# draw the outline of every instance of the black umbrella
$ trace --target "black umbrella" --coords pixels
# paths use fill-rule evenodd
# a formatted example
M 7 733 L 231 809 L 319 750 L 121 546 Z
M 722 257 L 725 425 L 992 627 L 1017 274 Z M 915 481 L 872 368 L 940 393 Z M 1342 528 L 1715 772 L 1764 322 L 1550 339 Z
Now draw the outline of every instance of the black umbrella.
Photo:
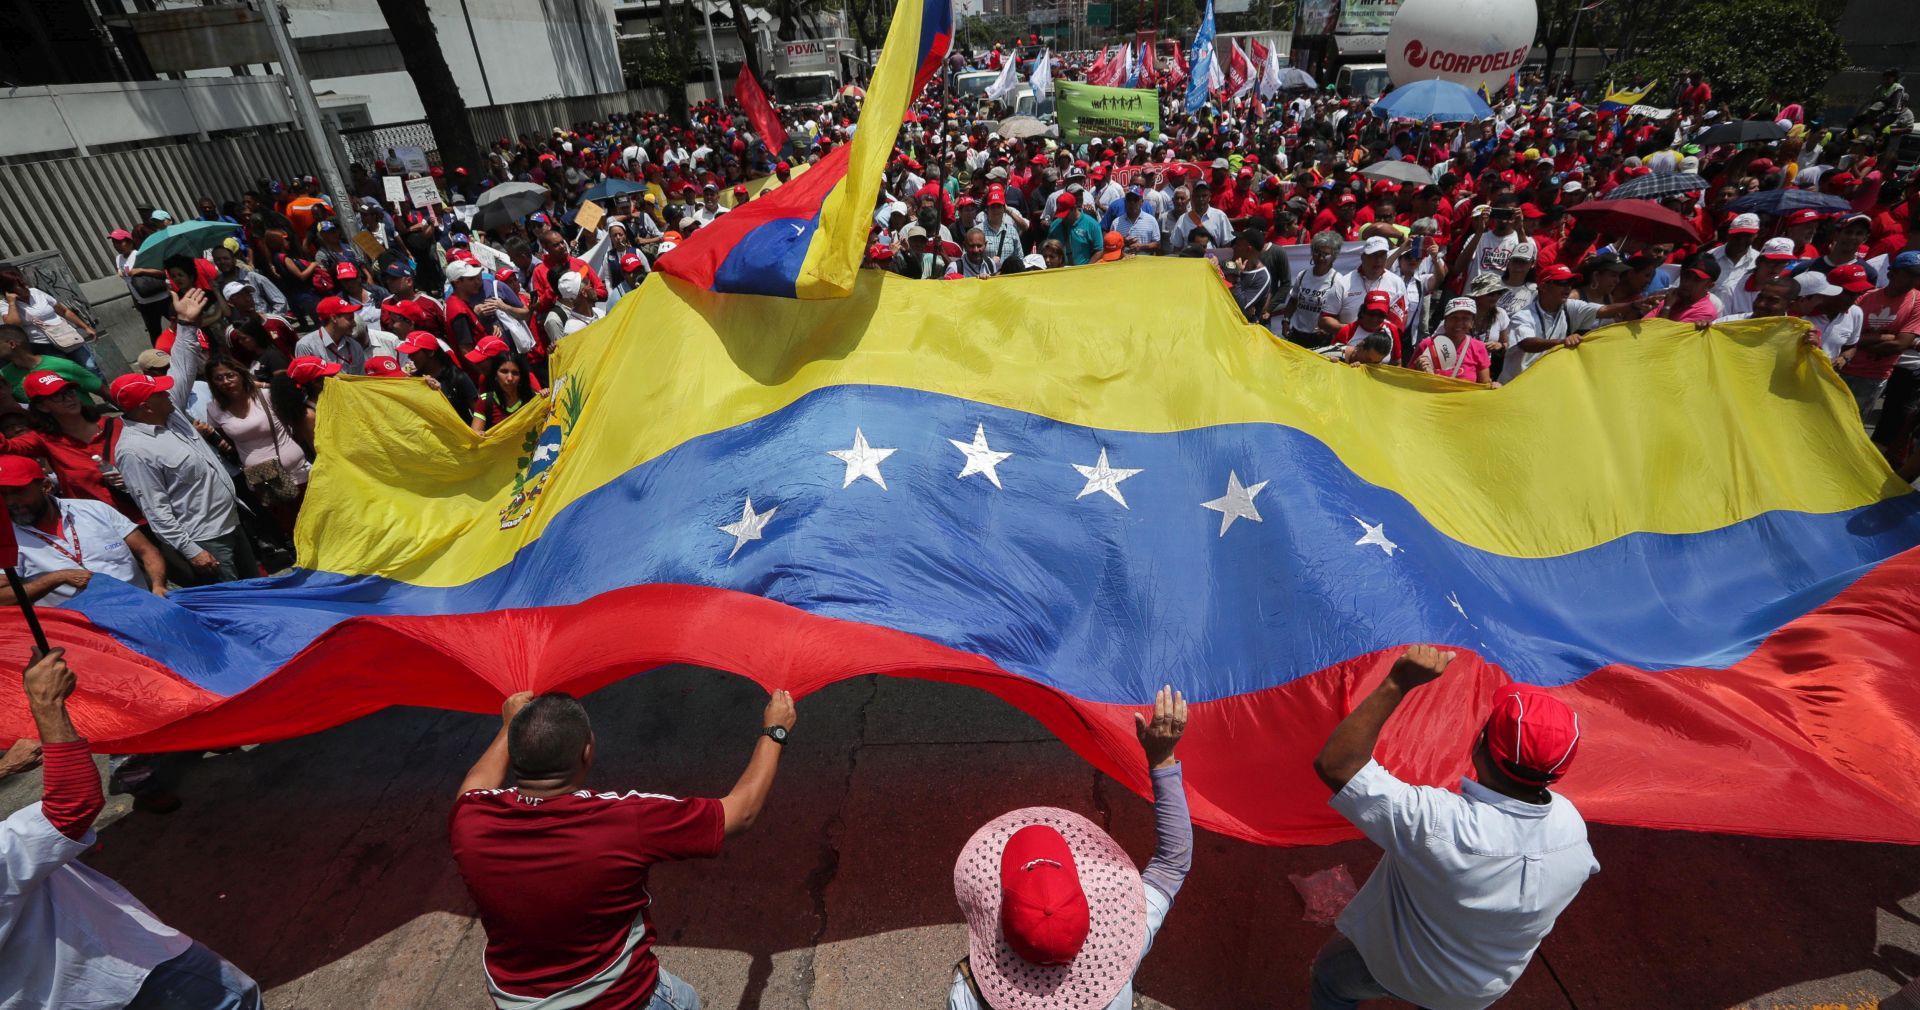
M 1708 129 L 1690 141 L 1703 147 L 1719 145 L 1777 141 L 1786 137 L 1786 131 L 1775 122 L 1762 120 L 1742 120 L 1720 124 Z
M 1757 213 L 1780 217 L 1799 209 L 1814 209 L 1828 214 L 1851 211 L 1851 203 L 1844 198 L 1797 187 L 1782 187 L 1748 194 L 1730 202 L 1725 208 L 1732 213 Z
M 542 207 L 549 193 L 545 186 L 529 182 L 508 182 L 490 188 L 479 197 L 473 223 L 474 228 L 484 231 L 515 224 Z

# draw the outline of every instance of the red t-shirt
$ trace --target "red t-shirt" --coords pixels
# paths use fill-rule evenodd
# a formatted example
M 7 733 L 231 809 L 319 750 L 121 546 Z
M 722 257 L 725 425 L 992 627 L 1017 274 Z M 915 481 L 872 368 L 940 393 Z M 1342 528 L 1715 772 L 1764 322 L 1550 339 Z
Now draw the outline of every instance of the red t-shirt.
M 585 1010 L 630 1010 L 644 1006 L 656 984 L 658 972 L 647 885 L 650 866 L 661 861 L 717 856 L 723 843 L 724 815 L 720 801 L 703 798 L 682 799 L 654 794 L 578 792 L 539 800 L 521 797 L 515 789 L 469 791 L 458 798 L 450 814 L 450 835 L 457 866 L 475 901 L 488 937 L 484 963 L 495 985 L 512 994 L 544 997 L 574 986 L 606 968 L 620 952 L 637 917 L 644 921 L 645 937 L 635 948 L 625 971 L 603 995 L 587 1004 Z
M 1890 332 L 1910 334 L 1920 333 L 1920 290 L 1911 290 L 1902 295 L 1894 295 L 1883 288 L 1870 291 L 1861 296 L 1856 303 L 1865 317 L 1859 347 L 1850 363 L 1843 369 L 1843 374 L 1873 379 L 1888 378 L 1899 360 L 1900 351 L 1884 354 L 1872 354 L 1865 349 L 1869 339 Z

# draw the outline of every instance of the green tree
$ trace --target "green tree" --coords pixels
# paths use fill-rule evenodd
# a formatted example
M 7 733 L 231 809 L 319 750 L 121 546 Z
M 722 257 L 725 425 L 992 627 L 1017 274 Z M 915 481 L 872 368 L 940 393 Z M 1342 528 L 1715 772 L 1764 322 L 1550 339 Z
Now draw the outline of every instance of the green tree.
M 1818 104 L 1822 87 L 1848 60 L 1833 22 L 1844 5 L 1836 0 L 1687 0 L 1662 4 L 1653 0 L 1620 0 L 1587 14 L 1594 23 L 1594 35 L 1589 35 L 1582 20 L 1582 37 L 1598 44 L 1614 43 L 1622 60 L 1609 72 L 1615 81 L 1660 81 L 1662 94 L 1692 68 L 1705 73 L 1716 97 L 1741 112 L 1793 101 Z

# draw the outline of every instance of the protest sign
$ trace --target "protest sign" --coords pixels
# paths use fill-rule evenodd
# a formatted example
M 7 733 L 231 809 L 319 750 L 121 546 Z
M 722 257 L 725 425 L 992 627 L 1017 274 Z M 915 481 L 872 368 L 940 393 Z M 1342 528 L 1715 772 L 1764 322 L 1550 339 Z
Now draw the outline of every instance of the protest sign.
M 358 248 L 372 261 L 378 261 L 389 252 L 384 245 L 368 231 L 362 230 L 355 233 L 353 241 Z
M 573 221 L 586 235 L 596 232 L 605 215 L 604 209 L 591 200 L 586 200 L 581 203 Z
M 410 179 L 406 181 L 406 191 L 413 206 L 421 208 L 438 206 L 442 201 L 436 182 L 431 177 Z
M 1055 83 L 1056 113 L 1062 136 L 1068 143 L 1082 143 L 1093 137 L 1135 136 L 1143 126 L 1151 134 L 1158 134 L 1160 124 L 1160 102 L 1157 90 L 1115 88 L 1060 81 Z
M 425 174 L 429 172 L 429 165 L 423 150 L 420 146 L 402 146 L 393 149 L 394 159 L 398 161 L 404 171 L 410 173 Z
M 386 202 L 392 204 L 404 204 L 407 198 L 403 179 L 397 176 L 382 176 Z

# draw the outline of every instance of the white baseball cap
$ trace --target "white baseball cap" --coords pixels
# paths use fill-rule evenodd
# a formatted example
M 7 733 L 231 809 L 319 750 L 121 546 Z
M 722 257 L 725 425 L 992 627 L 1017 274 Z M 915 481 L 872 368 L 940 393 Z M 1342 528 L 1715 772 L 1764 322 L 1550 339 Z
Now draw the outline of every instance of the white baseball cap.
M 569 301 L 576 299 L 580 294 L 584 285 L 584 278 L 577 272 L 570 271 L 562 274 L 556 285 L 556 289 L 560 298 Z
M 1566 182 L 1562 187 L 1562 192 L 1572 193 L 1583 192 L 1585 188 L 1581 181 L 1577 179 L 1573 179 Z
M 230 281 L 223 286 L 221 290 L 223 298 L 230 299 L 239 293 L 246 292 L 251 292 L 252 290 L 245 282 L 239 281 Z
M 1730 234 L 1735 233 L 1757 234 L 1760 229 L 1760 221 L 1757 214 L 1749 213 L 1744 213 L 1735 216 L 1729 225 L 1728 230 Z
M 481 276 L 482 270 L 476 265 L 463 260 L 455 260 L 446 267 L 445 273 L 449 281 L 459 281 L 469 278 Z
M 1367 239 L 1362 246 L 1361 255 L 1370 255 L 1388 252 L 1391 246 L 1386 238 L 1376 235 Z
M 1457 297 L 1452 299 L 1447 303 L 1444 315 L 1451 315 L 1458 312 L 1478 313 L 1478 306 L 1476 300 L 1470 297 Z
M 1843 293 L 1841 288 L 1831 283 L 1824 273 L 1810 272 L 1797 276 L 1800 297 L 1823 296 L 1837 296 Z

